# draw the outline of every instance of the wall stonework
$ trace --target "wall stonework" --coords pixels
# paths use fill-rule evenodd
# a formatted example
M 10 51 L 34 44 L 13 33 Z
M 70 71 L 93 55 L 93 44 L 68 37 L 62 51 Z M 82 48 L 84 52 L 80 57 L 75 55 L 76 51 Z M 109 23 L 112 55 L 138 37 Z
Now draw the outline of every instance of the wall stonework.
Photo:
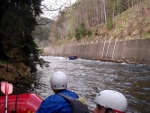
M 92 44 L 80 45 L 68 46 L 46 47 L 44 50 L 44 55 L 60 56 L 64 56 L 66 57 L 70 55 L 76 55 L 81 58 L 90 59 L 94 59 L 106 61 L 124 62 L 133 63 L 139 63 L 150 64 L 150 39 L 142 39 L 138 40 L 133 40 L 121 41 L 101 43 Z

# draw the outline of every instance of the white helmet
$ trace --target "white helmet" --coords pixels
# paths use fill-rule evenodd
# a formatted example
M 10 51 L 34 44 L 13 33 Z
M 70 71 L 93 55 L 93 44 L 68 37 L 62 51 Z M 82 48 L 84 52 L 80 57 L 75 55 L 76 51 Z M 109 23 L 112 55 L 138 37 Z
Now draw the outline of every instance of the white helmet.
M 56 72 L 51 76 L 50 81 L 51 87 L 53 90 L 60 89 L 66 89 L 67 87 L 67 78 L 66 74 L 60 71 Z
M 117 111 L 119 112 L 117 113 L 121 112 L 121 113 L 126 111 L 127 107 L 127 100 L 123 94 L 119 92 L 111 90 L 106 90 L 99 92 L 96 97 L 95 99 L 96 103 L 106 108 L 110 108 Z

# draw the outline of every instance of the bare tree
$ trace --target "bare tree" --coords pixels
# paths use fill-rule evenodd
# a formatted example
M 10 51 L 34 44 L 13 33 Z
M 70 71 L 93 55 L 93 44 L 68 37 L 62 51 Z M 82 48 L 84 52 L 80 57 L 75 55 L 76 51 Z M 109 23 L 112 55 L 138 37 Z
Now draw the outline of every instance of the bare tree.
M 107 17 L 106 14 L 107 16 L 106 11 L 106 2 L 107 1 L 103 0 L 103 2 L 104 8 L 103 6 L 104 10 L 104 19 L 106 23 L 107 18 L 105 17 Z

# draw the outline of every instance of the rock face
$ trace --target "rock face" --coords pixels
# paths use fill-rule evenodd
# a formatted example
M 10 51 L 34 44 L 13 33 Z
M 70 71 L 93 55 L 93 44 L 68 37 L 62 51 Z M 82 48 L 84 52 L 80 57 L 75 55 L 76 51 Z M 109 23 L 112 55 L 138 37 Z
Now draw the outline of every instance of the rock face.
M 107 42 L 101 43 L 85 44 L 69 46 L 70 45 L 66 46 L 48 47 L 44 49 L 44 55 L 62 56 L 76 55 L 81 58 L 92 59 L 98 59 L 96 60 L 110 61 L 124 62 L 133 63 L 139 63 L 150 64 L 150 39 L 138 39 L 140 40 L 135 40 L 119 41 Z

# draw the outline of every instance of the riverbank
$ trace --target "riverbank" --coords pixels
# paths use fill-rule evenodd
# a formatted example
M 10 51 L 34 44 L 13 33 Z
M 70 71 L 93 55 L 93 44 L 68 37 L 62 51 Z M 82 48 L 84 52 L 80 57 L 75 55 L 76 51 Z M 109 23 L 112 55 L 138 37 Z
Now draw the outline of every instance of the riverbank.
M 25 84 L 25 85 L 29 84 L 33 81 L 32 78 L 30 71 L 30 68 L 24 65 L 24 64 L 20 62 L 8 63 L 10 64 L 6 63 L 2 63 L 1 61 L 0 66 L 0 81 L 7 81 L 11 83 L 17 84 L 22 83 L 20 84 Z

